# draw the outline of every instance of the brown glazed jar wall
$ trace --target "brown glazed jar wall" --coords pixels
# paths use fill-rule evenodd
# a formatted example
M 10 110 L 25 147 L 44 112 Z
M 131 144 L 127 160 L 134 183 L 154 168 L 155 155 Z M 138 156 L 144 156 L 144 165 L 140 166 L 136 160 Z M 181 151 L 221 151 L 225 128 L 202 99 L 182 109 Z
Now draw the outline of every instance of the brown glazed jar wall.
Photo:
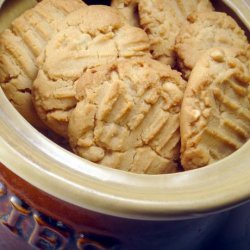
M 209 243 L 223 225 L 228 215 L 228 211 L 223 213 L 190 220 L 174 221 L 148 221 L 125 219 L 114 217 L 92 212 L 64 202 L 45 193 L 32 186 L 14 174 L 1 164 L 0 169 L 1 176 L 0 177 L 0 239 L 6 239 L 0 241 L 0 249 L 13 250 L 17 243 L 20 249 L 29 250 L 31 246 L 39 249 L 81 249 L 85 250 L 90 249 L 98 250 L 115 249 L 134 250 L 141 249 L 169 249 L 173 250 L 188 249 L 199 250 L 203 246 Z

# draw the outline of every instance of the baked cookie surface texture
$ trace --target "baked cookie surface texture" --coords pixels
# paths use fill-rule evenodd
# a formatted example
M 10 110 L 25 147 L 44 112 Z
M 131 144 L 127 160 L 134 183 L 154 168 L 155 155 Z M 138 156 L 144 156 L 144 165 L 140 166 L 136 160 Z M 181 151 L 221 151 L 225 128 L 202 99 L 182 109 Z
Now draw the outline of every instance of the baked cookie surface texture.
M 70 118 L 69 129 L 69 137 L 71 146 L 75 153 L 91 161 L 115 168 L 131 172 L 151 174 L 170 173 L 177 171 L 177 162 L 179 158 L 180 141 L 179 120 L 180 108 L 186 83 L 177 71 L 173 71 L 170 67 L 151 59 L 143 59 L 137 59 L 121 60 L 112 64 L 91 69 L 86 72 L 76 84 L 78 103 Z
M 175 55 L 174 50 L 175 40 L 183 24 L 186 20 L 187 16 L 194 12 L 199 11 L 209 11 L 214 10 L 209 0 L 183 0 L 179 1 L 173 0 L 139 0 L 139 7 L 140 23 L 149 36 L 151 47 L 150 49 L 154 59 L 158 60 L 166 64 L 173 66 L 175 65 Z
M 231 49 L 213 48 L 205 53 L 197 63 L 193 70 L 188 82 L 183 101 L 181 111 L 181 120 L 182 164 L 185 170 L 202 167 L 215 162 L 231 154 L 241 147 L 250 137 L 250 76 L 247 64 L 249 57 L 246 57 L 246 51 L 235 51 Z
M 244 33 L 244 32 L 232 18 L 226 14 L 221 12 L 205 12 L 203 13 L 199 13 L 189 16 L 188 20 L 189 22 L 183 26 L 178 36 L 177 36 L 175 48 L 178 56 L 178 62 L 181 70 L 182 70 L 184 78 L 187 79 L 196 63 L 199 59 L 202 54 L 208 49 L 215 47 L 225 47 L 243 49 L 243 50 L 247 49 L 248 43 L 247 38 Z
M 61 24 L 62 20 L 71 12 L 85 5 L 81 0 L 74 0 L 70 1 L 66 0 L 44 0 L 38 4 L 32 9 L 29 10 L 13 21 L 9 29 L 7 29 L 0 34 L 0 84 L 7 97 L 19 112 L 33 125 L 38 128 L 42 128 L 44 126 L 38 117 L 32 104 L 31 91 L 33 81 L 37 74 L 36 59 L 43 50 L 48 41 L 56 31 Z
M 149 46 L 147 34 L 142 30 L 125 24 L 119 13 L 116 9 L 106 6 L 89 6 L 69 15 L 65 20 L 65 26 L 51 39 L 39 60 L 39 72 L 36 80 L 33 86 L 33 99 L 38 113 L 47 126 L 60 135 L 67 137 L 67 128 L 70 115 L 76 104 L 75 94 L 75 83 L 83 73 L 88 68 L 108 63 L 118 58 L 130 58 L 136 56 L 141 56 L 150 55 L 148 48 Z

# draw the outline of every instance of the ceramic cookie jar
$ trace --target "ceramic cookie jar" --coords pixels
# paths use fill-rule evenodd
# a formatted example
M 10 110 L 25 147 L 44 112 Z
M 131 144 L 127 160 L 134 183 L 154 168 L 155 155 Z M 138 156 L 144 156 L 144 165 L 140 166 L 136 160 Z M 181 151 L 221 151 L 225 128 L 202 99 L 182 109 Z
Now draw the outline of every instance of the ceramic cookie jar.
M 13 107 L 0 88 L 0 249 L 11 250 L 27 250 L 32 249 L 57 250 L 61 249 L 72 250 L 78 249 L 85 250 L 156 250 L 185 250 L 203 250 L 213 249 L 232 250 L 236 249 L 245 250 L 250 249 L 250 206 L 248 202 L 250 198 L 250 174 L 249 163 L 250 142 L 246 142 L 241 148 L 229 156 L 206 167 L 177 173 L 157 175 L 148 175 L 125 172 L 120 170 L 98 165 L 82 158 L 54 143 L 29 124 Z M 224 11 L 234 17 L 245 30 L 249 39 L 250 19 L 250 2 L 242 0 L 213 1 L 215 9 Z M 17 8 L 14 0 L 7 0 L 1 8 L 0 14 L 10 18 L 9 11 Z M 23 2 L 24 6 L 26 1 L 16 1 Z

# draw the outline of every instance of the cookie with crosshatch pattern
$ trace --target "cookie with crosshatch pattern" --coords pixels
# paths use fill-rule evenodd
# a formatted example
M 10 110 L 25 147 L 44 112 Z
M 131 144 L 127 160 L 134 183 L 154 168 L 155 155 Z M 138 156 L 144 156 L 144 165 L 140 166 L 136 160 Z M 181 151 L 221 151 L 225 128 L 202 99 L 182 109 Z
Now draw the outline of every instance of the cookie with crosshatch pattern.
M 64 22 L 65 26 L 53 37 L 47 45 L 39 61 L 39 71 L 33 86 L 33 98 L 36 109 L 40 117 L 48 127 L 58 134 L 67 138 L 67 128 L 70 115 L 76 104 L 75 94 L 75 83 L 88 68 L 108 63 L 119 58 L 127 58 L 145 56 L 150 56 L 148 38 L 145 32 L 141 29 L 126 24 L 117 10 L 108 6 L 103 6 L 89 6 L 76 11 L 67 17 Z
M 209 0 L 182 0 L 178 1 L 174 0 L 139 0 L 139 8 L 140 24 L 144 29 L 147 33 L 149 37 L 151 46 L 150 49 L 154 59 L 158 60 L 166 64 L 173 66 L 175 65 L 176 58 L 174 50 L 175 40 L 183 24 L 188 16 L 194 12 L 208 11 L 212 11 L 213 7 Z
M 64 19 L 69 13 L 82 7 L 87 6 L 80 0 L 74 0 L 70 1 L 66 0 L 43 0 L 33 8 L 28 10 L 12 22 L 11 26 L 0 34 L 0 84 L 7 97 L 19 112 L 33 125 L 38 128 L 45 128 L 42 122 L 38 117 L 32 104 L 31 91 L 32 85 L 38 71 L 36 62 L 36 58 L 40 55 L 49 40 L 56 32 Z
M 185 170 L 199 168 L 215 162 L 231 154 L 240 148 L 250 137 L 250 79 L 249 68 L 247 64 L 249 60 L 249 55 L 246 51 L 236 50 L 225 48 L 213 48 L 205 53 L 196 64 L 190 76 L 184 96 L 181 111 L 181 141 L 182 145 L 181 160 L 183 166 Z
M 172 70 L 170 67 L 159 62 L 148 58 L 133 58 L 135 59 L 120 60 L 111 64 L 94 68 L 85 72 L 76 85 L 76 90 L 78 103 L 70 118 L 68 134 L 71 146 L 75 153 L 93 162 L 130 172 L 150 174 L 172 173 L 177 171 L 178 167 L 177 162 L 179 158 L 180 141 L 179 120 L 181 104 L 186 83 L 177 71 Z
M 245 50 L 248 45 L 248 41 L 245 35 L 243 30 L 239 27 L 235 20 L 225 13 L 219 12 L 205 12 L 203 13 L 197 13 L 189 16 L 188 21 L 183 27 L 177 37 L 176 42 L 175 49 L 177 53 L 179 65 L 185 79 L 189 79 L 188 78 L 191 72 L 196 63 L 205 51 L 211 48 L 216 47 L 221 47 L 236 48 Z

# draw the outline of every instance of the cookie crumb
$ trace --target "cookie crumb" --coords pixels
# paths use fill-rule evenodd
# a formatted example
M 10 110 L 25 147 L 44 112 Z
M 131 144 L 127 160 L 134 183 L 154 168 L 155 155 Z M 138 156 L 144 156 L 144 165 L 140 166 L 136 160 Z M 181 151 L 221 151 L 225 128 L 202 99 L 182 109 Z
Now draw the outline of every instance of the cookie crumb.
M 217 62 L 224 62 L 224 55 L 223 51 L 219 50 L 214 50 L 216 51 L 212 51 L 210 55 L 213 60 Z

